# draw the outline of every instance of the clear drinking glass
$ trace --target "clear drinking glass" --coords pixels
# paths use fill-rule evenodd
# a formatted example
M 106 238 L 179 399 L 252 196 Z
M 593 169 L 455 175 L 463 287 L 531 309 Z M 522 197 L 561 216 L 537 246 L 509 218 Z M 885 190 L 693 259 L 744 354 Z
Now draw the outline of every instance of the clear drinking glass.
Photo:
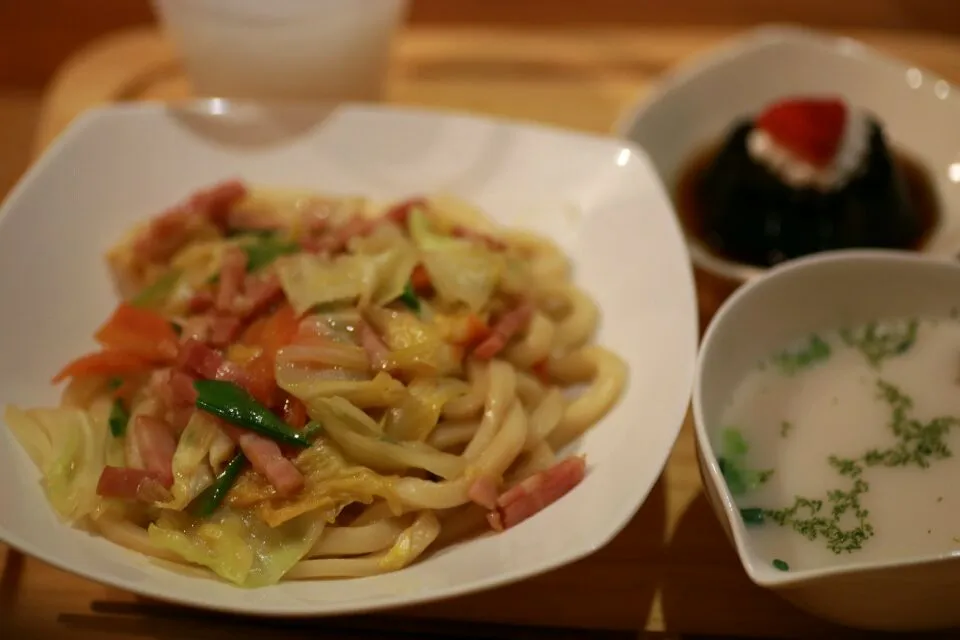
M 405 16 L 408 0 L 153 0 L 156 13 L 180 52 L 195 95 L 272 100 L 319 101 L 375 101 L 381 99 L 393 35 Z

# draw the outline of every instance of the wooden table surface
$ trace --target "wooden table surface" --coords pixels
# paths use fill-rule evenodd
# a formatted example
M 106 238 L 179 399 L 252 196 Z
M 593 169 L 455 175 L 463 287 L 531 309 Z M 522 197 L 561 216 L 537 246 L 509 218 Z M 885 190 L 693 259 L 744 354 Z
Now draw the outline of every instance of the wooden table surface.
M 865 636 L 811 618 L 749 582 L 705 500 L 697 471 L 692 432 L 688 419 L 665 471 L 638 515 L 609 546 L 574 565 L 501 589 L 375 616 L 294 622 L 259 621 L 220 616 L 154 603 L 74 576 L 0 546 L 0 631 L 9 623 L 28 636 L 141 638 L 298 637 L 413 637 L 604 638 L 671 637 L 682 635 L 849 638 Z M 422 28 L 405 30 L 398 42 L 389 77 L 389 102 L 457 109 L 540 121 L 596 132 L 608 132 L 618 113 L 643 94 L 653 78 L 679 61 L 712 46 L 734 32 L 728 29 L 672 29 L 568 32 Z M 119 33 L 78 52 L 61 70 L 44 96 L 37 129 L 35 151 L 39 152 L 78 114 L 96 104 L 145 99 L 170 100 L 190 97 L 189 87 L 169 45 L 152 29 Z M 960 40 L 898 32 L 852 32 L 847 34 L 928 68 L 954 81 L 960 81 Z M 699 277 L 704 320 L 727 291 Z

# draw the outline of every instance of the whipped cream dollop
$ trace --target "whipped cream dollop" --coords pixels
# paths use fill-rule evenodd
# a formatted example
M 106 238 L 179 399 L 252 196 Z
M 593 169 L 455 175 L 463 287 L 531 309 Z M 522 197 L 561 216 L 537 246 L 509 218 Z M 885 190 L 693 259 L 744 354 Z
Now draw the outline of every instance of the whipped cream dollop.
M 802 157 L 788 146 L 778 141 L 774 134 L 756 125 L 748 134 L 746 141 L 747 152 L 752 159 L 768 168 L 786 184 L 797 189 L 810 188 L 823 192 L 829 192 L 841 189 L 863 169 L 869 149 L 870 141 L 870 120 L 863 110 L 846 105 L 844 123 L 835 154 L 827 164 L 819 166 Z

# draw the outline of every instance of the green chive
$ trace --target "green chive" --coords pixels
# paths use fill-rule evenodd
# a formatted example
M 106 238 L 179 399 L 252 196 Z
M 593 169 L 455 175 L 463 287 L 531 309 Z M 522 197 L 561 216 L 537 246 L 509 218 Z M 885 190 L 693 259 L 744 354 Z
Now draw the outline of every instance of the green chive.
M 244 453 L 238 453 L 219 474 L 212 485 L 205 490 L 196 498 L 191 506 L 191 510 L 197 517 L 206 517 L 212 514 L 222 503 L 230 489 L 235 483 L 246 461 Z
M 153 308 L 162 304 L 174 290 L 180 279 L 181 272 L 175 269 L 167 272 L 137 294 L 129 302 L 134 306 L 148 308 Z
M 109 416 L 108 422 L 111 433 L 114 437 L 121 437 L 125 435 L 127 427 L 130 417 L 121 400 L 118 398 L 114 400 Z
M 772 563 L 773 567 L 781 571 L 789 571 L 789 565 L 784 561 L 780 559 L 774 559 Z
M 411 282 L 409 280 L 405 286 L 403 292 L 399 298 L 402 303 L 416 313 L 419 313 L 421 309 L 421 305 L 420 300 L 415 291 Z
M 294 430 L 281 419 L 261 404 L 248 392 L 232 382 L 220 380 L 197 380 L 193 383 L 197 392 L 196 407 L 221 418 L 234 425 L 248 429 L 281 443 L 308 448 L 310 442 L 304 433 Z
M 746 508 L 740 509 L 740 513 L 743 520 L 747 525 L 759 525 L 764 523 L 764 511 L 760 508 Z

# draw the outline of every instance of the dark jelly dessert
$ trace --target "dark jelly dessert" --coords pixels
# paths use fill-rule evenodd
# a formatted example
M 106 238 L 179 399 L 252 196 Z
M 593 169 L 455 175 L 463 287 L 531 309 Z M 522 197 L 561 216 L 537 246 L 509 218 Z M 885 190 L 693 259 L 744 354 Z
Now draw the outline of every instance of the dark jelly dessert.
M 838 99 L 788 99 L 770 106 L 755 119 L 736 123 L 718 150 L 695 161 L 680 180 L 677 204 L 688 232 L 699 238 L 712 252 L 724 258 L 761 267 L 824 250 L 861 247 L 910 249 L 919 246 L 936 223 L 936 199 L 928 177 L 922 169 L 892 152 L 878 120 Z

